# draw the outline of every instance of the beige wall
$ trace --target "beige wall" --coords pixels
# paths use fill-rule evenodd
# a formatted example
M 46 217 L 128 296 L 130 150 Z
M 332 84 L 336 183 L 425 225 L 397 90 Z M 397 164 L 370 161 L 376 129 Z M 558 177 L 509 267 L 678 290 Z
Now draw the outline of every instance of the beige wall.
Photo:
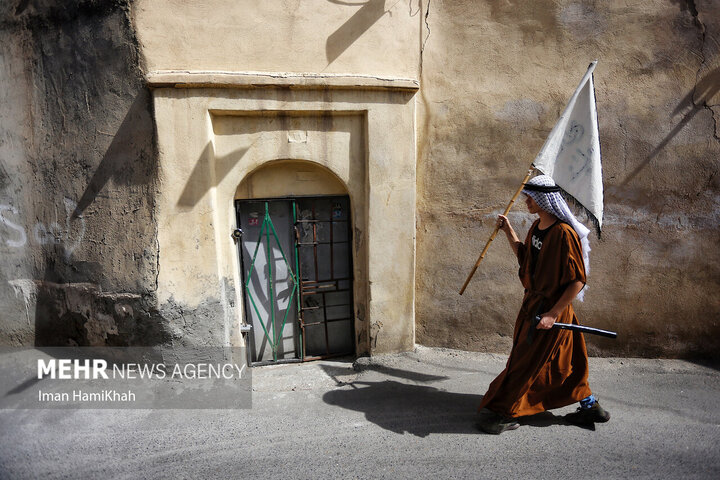
M 523 294 L 516 277 L 517 266 L 503 237 L 496 240 L 464 296 L 456 295 L 493 227 L 493 219 L 509 200 L 591 60 L 598 59 L 595 77 L 605 189 L 605 217 L 603 239 L 591 238 L 589 289 L 584 303 L 574 302 L 583 323 L 619 331 L 619 340 L 589 339 L 591 353 L 654 356 L 714 356 L 720 346 L 720 267 L 718 214 L 720 210 L 719 141 L 720 66 L 718 55 L 720 2 L 627 1 L 585 2 L 543 0 L 530 2 L 487 1 L 483 2 L 432 1 L 428 18 L 429 34 L 424 53 L 419 99 L 417 341 L 423 344 L 506 352 L 512 342 L 512 325 Z M 520 203 L 511 214 L 523 236 L 531 221 Z M 693 17 L 692 2 L 698 7 L 699 17 Z
M 235 195 L 235 199 L 253 199 L 274 198 L 286 196 L 341 195 L 348 195 L 347 188 L 340 179 L 330 171 L 311 161 L 281 160 L 267 163 L 247 175 L 238 187 Z M 290 133 L 289 138 L 297 142 L 307 142 L 307 132 L 296 131 Z
M 499 237 L 463 297 L 457 293 L 501 211 L 545 139 L 590 61 L 599 60 L 595 73 L 606 198 L 603 239 L 593 238 L 587 301 L 576 306 L 585 323 L 620 331 L 618 341 L 592 339 L 588 348 L 595 354 L 682 356 L 713 356 L 720 350 L 720 255 L 718 155 L 720 151 L 720 60 L 718 56 L 720 2 L 630 1 L 429 1 L 186 2 L 142 0 L 135 3 L 133 13 L 146 70 L 154 88 L 164 199 L 158 207 L 161 248 L 161 291 L 175 295 L 177 276 L 218 278 L 219 261 L 185 268 L 181 265 L 184 246 L 169 238 L 174 225 L 197 225 L 184 242 L 199 240 L 216 260 L 234 254 L 223 229 L 230 226 L 230 201 L 244 176 L 265 161 L 281 159 L 320 161 L 322 155 L 282 152 L 241 158 L 224 173 L 223 161 L 212 160 L 218 188 L 204 193 L 191 209 L 176 203 L 199 159 L 231 155 L 243 139 L 224 147 L 213 129 L 212 110 L 367 111 L 366 248 L 368 263 L 367 317 L 375 319 L 368 338 L 378 338 L 377 351 L 410 348 L 413 342 L 484 351 L 507 352 L 522 294 L 512 253 Z M 409 259 L 408 227 L 417 237 L 416 275 L 394 268 L 388 259 Z M 192 280 L 181 288 L 188 302 L 198 302 L 204 294 Z M 511 216 L 523 234 L 532 219 L 517 206 Z M 395 234 L 372 236 L 372 224 L 397 223 Z M 388 87 L 415 80 L 421 87 L 416 95 Z M 339 164 L 329 167 L 353 191 Z M 194 85 L 192 90 L 173 89 L 183 80 Z
M 220 299 L 225 308 L 224 318 L 218 318 L 215 325 L 225 343 L 242 344 L 238 328 L 243 319 L 243 304 L 237 248 L 230 235 L 235 226 L 233 200 L 266 169 L 286 168 L 282 174 L 270 175 L 269 181 L 289 175 L 297 181 L 297 173 L 331 172 L 314 192 L 295 181 L 286 184 L 259 182 L 263 195 L 281 196 L 328 193 L 326 189 L 342 187 L 350 196 L 354 231 L 354 284 L 357 353 L 395 351 L 412 348 L 414 340 L 414 264 L 415 154 L 413 92 L 403 88 L 397 90 L 337 89 L 330 91 L 319 87 L 296 90 L 268 88 L 155 88 L 154 94 L 160 156 L 160 196 L 158 200 L 159 250 L 158 303 L 172 302 L 194 309 L 210 295 Z M 307 162 L 315 163 L 318 167 L 299 170 Z M 177 77 L 182 84 L 189 79 Z
M 315 0 L 201 0 L 195 1 L 173 0 L 139 0 L 134 5 L 134 17 L 140 43 L 144 55 L 146 71 L 175 69 L 182 70 L 285 72 L 336 74 L 347 73 L 415 78 L 419 59 L 419 27 L 421 16 L 419 7 L 413 2 L 382 0 L 355 1 Z
M 374 0 L 367 2 L 305 1 L 230 2 L 226 1 L 177 2 L 152 0 L 135 2 L 133 13 L 149 82 L 153 86 L 160 153 L 161 200 L 158 205 L 160 255 L 159 302 L 177 302 L 195 307 L 211 294 L 204 286 L 215 284 L 227 306 L 225 318 L 218 322 L 227 342 L 238 343 L 237 326 L 243 317 L 237 253 L 228 233 L 234 226 L 232 201 L 235 196 L 254 196 L 256 187 L 269 195 L 321 194 L 338 187 L 338 179 L 351 197 L 355 240 L 356 343 L 358 353 L 408 350 L 414 345 L 415 101 L 420 15 L 418 6 Z M 289 163 L 283 174 L 277 172 L 277 160 L 312 161 L 331 171 L 336 181 L 297 182 L 297 163 Z M 268 163 L 275 172 L 256 179 L 252 173 Z M 187 251 L 195 251 L 201 261 L 187 262 Z M 192 89 L 174 89 L 181 84 Z M 282 176 L 292 181 L 278 183 Z

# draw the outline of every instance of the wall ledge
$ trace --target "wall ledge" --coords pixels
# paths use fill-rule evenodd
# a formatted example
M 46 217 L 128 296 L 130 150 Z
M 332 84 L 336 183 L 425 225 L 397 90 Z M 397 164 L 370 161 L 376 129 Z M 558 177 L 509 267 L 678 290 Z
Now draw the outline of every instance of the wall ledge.
M 271 73 L 265 72 L 190 71 L 186 70 L 163 70 L 150 72 L 146 76 L 147 85 L 151 88 L 229 88 L 246 89 L 269 88 L 310 89 L 337 89 L 370 90 L 415 91 L 419 90 L 419 81 L 411 79 L 360 75 L 336 74 Z

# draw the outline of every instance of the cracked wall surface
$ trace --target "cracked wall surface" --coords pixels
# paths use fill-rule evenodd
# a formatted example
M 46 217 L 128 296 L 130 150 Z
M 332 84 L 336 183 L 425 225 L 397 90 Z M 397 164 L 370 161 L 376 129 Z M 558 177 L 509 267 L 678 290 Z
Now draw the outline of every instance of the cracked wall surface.
M 713 116 L 715 127 L 714 139 L 720 140 L 720 28 L 718 18 L 720 14 L 720 4 L 715 0 L 705 0 L 707 1 L 690 2 L 689 8 L 695 19 L 696 24 L 702 33 L 702 46 L 701 50 L 702 62 L 697 73 L 697 81 L 693 95 L 693 102 L 696 107 L 709 109 Z
M 4 104 L 0 114 L 0 323 L 4 343 L 113 344 L 182 342 L 200 344 L 226 341 L 221 319 L 233 314 L 234 279 L 219 279 L 187 303 L 168 293 L 157 299 L 162 253 L 158 243 L 157 199 L 164 187 L 158 160 L 152 102 L 143 78 L 151 71 L 259 72 L 286 81 L 288 73 L 420 80 L 415 121 L 417 200 L 414 317 L 418 344 L 507 353 L 522 293 L 511 253 L 501 237 L 495 242 L 463 297 L 457 293 L 493 227 L 493 217 L 503 209 L 591 60 L 599 60 L 595 75 L 606 198 L 603 239 L 593 238 L 587 302 L 575 305 L 584 323 L 619 331 L 619 340 L 591 339 L 590 352 L 601 355 L 716 357 L 720 351 L 720 253 L 720 166 L 720 0 L 539 1 L 491 0 L 227 1 L 131 0 L 10 0 L 0 10 L 0 98 Z M 368 329 L 369 343 L 383 345 L 396 319 L 375 319 Z M 511 215 L 522 235 L 532 220 L 519 205 Z M 272 101 L 282 102 L 291 97 L 289 86 Z M 389 148 L 382 161 L 397 159 Z
M 3 344 L 28 345 L 151 344 L 166 340 L 153 300 L 157 264 L 156 229 L 152 216 L 156 171 L 150 97 L 139 66 L 137 46 L 129 19 L 129 2 L 89 0 L 57 1 L 5 1 L 0 9 L 0 91 L 4 101 L 0 121 L 0 306 L 0 326 Z
M 583 323 L 619 331 L 618 340 L 593 339 L 588 341 L 591 353 L 605 355 L 717 357 L 720 328 L 720 302 L 716 293 L 720 284 L 720 216 L 720 145 L 718 131 L 720 1 L 620 1 L 598 2 L 556 1 L 519 2 L 511 1 L 458 2 L 432 0 L 428 20 L 431 33 L 424 48 L 419 112 L 417 338 L 419 343 L 498 352 L 507 352 L 512 340 L 512 327 L 522 296 L 511 251 L 502 237 L 496 240 L 463 297 L 456 294 L 492 230 L 494 217 L 503 210 L 591 60 L 599 60 L 595 75 L 605 187 L 605 220 L 602 240 L 591 238 L 589 289 L 584 303 L 574 302 Z M 520 204 L 510 213 L 523 239 L 531 220 Z M 442 248 L 450 239 L 455 248 Z

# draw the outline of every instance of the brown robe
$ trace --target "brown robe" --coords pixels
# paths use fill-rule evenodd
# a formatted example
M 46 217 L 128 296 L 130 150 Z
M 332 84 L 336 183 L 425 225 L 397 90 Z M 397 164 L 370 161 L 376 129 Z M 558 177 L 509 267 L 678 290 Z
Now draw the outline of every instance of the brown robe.
M 575 281 L 586 282 L 586 278 L 581 245 L 577 235 L 570 225 L 557 221 L 547 232 L 537 259 L 534 278 L 531 274 L 531 236 L 539 221 L 532 226 L 523 245 L 518 248 L 519 276 L 525 290 L 524 300 L 516 321 L 512 348 L 506 367 L 490 385 L 481 402 L 479 409 L 485 408 L 509 417 L 516 417 L 535 414 L 575 403 L 591 394 L 588 382 L 588 363 L 586 347 L 582 333 L 558 329 L 536 330 L 532 344 L 527 343 L 528 330 L 535 315 L 546 312 L 553 307 L 569 284 Z M 579 324 L 571 303 L 557 318 L 556 322 Z

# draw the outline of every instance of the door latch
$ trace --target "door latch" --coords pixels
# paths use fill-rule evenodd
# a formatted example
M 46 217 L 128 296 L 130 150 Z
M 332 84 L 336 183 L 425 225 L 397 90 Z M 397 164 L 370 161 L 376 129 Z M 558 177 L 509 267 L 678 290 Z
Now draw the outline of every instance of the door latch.
M 242 237 L 243 233 L 241 229 L 239 228 L 235 228 L 231 234 L 232 238 L 236 241 L 240 240 Z

